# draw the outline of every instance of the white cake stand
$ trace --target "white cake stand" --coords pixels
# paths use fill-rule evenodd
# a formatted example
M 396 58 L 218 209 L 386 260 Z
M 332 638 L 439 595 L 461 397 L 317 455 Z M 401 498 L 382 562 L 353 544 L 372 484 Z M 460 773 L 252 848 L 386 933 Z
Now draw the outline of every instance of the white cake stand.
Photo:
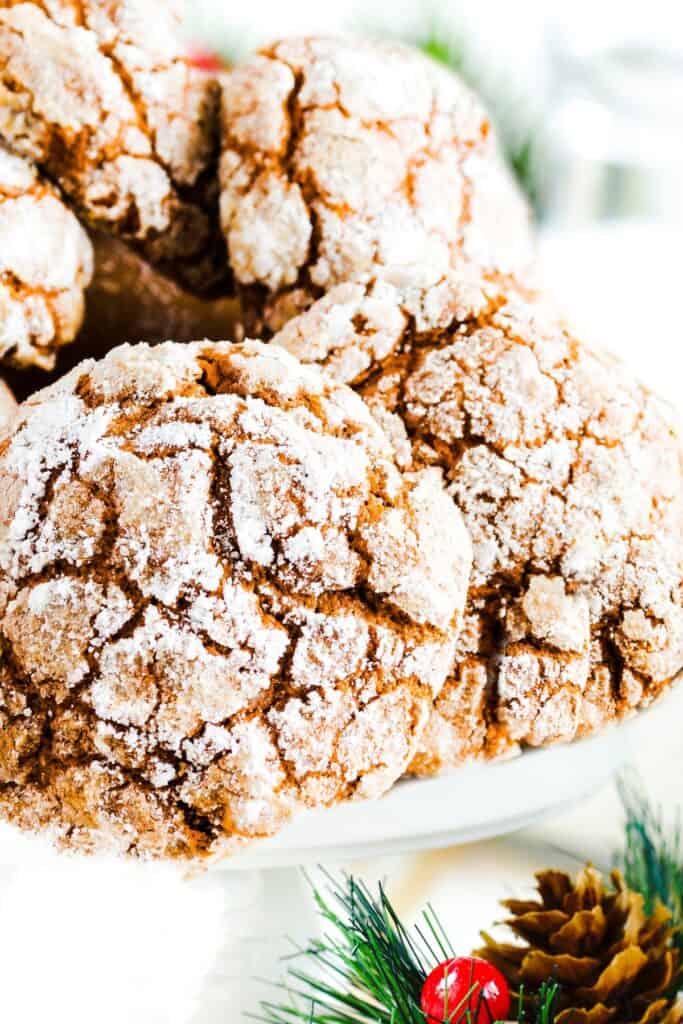
M 519 830 L 550 814 L 577 803 L 610 780 L 642 743 L 654 736 L 664 720 L 683 712 L 683 685 L 678 684 L 648 709 L 598 735 L 569 744 L 530 751 L 506 761 L 468 765 L 435 778 L 403 780 L 380 800 L 347 804 L 328 810 L 304 813 L 272 840 L 265 841 L 216 866 L 218 870 L 237 871 L 287 867 L 318 862 L 340 862 L 466 843 Z
M 633 730 L 646 724 L 639 718 L 620 728 L 610 729 L 605 735 L 573 744 L 531 751 L 510 760 L 489 764 L 472 764 L 433 779 L 403 780 L 379 801 L 354 803 L 301 815 L 278 835 L 218 865 L 219 869 L 235 871 L 286 867 L 319 862 L 340 862 L 461 844 L 504 834 L 526 827 L 548 814 L 577 802 L 607 782 L 628 758 L 633 746 Z M 655 709 L 645 713 L 649 722 Z
M 258 983 L 247 984 L 244 979 L 264 974 L 263 963 L 270 963 L 269 978 L 278 972 L 274 961 L 288 951 L 287 938 L 293 936 L 302 941 L 317 932 L 300 866 L 346 864 L 356 860 L 466 843 L 519 830 L 579 802 L 605 785 L 661 727 L 663 717 L 683 713 L 683 687 L 678 686 L 651 708 L 600 735 L 568 745 L 530 751 L 513 760 L 491 764 L 472 765 L 436 779 L 402 781 L 380 801 L 347 805 L 324 812 L 311 812 L 300 817 L 276 837 L 216 866 L 202 884 L 220 886 L 242 905 L 248 892 L 254 915 L 251 940 L 244 936 L 230 948 L 229 963 L 239 963 L 232 990 L 228 973 L 216 978 L 214 991 L 224 993 L 217 1003 L 207 1002 L 193 1024 L 207 1024 L 234 1018 L 220 1015 L 228 1006 L 253 1013 L 264 992 Z
M 73 857 L 62 860 L 41 843 L 0 828 L 0 864 L 5 882 L 1 900 L 10 935 L 23 934 L 43 963 L 54 963 L 55 985 L 70 981 L 64 999 L 72 1016 L 51 1018 L 81 1024 L 96 1017 L 104 1024 L 125 1019 L 128 1024 L 236 1024 L 254 1011 L 268 991 L 255 978 L 275 978 L 282 972 L 277 960 L 290 951 L 289 938 L 302 942 L 317 934 L 318 923 L 300 865 L 348 866 L 355 861 L 453 845 L 513 832 L 578 802 L 604 785 L 640 748 L 655 741 L 665 724 L 683 712 L 683 687 L 678 687 L 651 709 L 596 737 L 565 746 L 530 752 L 508 762 L 470 766 L 438 779 L 404 781 L 378 802 L 355 804 L 300 817 L 279 835 L 188 880 L 161 876 L 159 867 L 117 862 L 108 865 Z M 84 977 L 91 979 L 93 994 L 109 991 L 111 1017 L 102 1008 L 74 1007 L 71 992 L 83 990 Z M 374 882 L 385 874 L 397 881 L 411 862 L 378 863 L 362 864 L 363 875 Z M 24 960 L 8 937 L 2 955 L 10 964 L 8 987 Z M 17 978 L 17 995 L 25 1009 L 27 986 Z M 52 1009 L 60 1001 L 56 988 L 46 985 Z M 37 932 L 31 923 L 38 914 L 42 923 Z M 41 995 L 41 987 L 29 994 L 35 1002 Z

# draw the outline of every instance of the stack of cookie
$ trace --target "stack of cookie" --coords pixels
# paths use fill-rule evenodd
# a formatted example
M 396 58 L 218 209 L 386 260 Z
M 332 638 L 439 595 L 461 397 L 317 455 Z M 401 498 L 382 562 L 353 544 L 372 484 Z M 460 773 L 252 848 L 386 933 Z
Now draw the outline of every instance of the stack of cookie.
M 48 832 L 61 845 L 154 857 L 208 858 L 276 832 L 297 809 L 380 795 L 407 771 L 423 774 L 593 732 L 657 698 L 683 665 L 683 482 L 680 441 L 667 410 L 615 361 L 580 344 L 531 283 L 533 241 L 527 208 L 505 168 L 485 110 L 456 77 L 406 49 L 347 40 L 305 39 L 279 43 L 222 76 L 192 68 L 183 57 L 179 8 L 168 0 L 0 2 L 0 235 L 2 247 L 0 358 L 27 397 L 17 411 L 0 396 L 0 814 L 27 829 Z M 72 340 L 83 361 L 42 391 L 27 368 L 68 370 L 61 348 Z

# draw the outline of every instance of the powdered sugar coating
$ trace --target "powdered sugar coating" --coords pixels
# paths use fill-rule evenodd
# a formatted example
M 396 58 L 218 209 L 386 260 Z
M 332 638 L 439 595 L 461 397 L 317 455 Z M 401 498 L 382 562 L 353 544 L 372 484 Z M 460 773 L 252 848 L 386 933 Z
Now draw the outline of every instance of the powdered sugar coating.
M 395 45 L 352 39 L 310 38 L 281 41 L 225 75 L 222 81 L 221 217 L 232 272 L 245 293 L 245 309 L 253 324 L 275 329 L 336 284 L 350 279 L 365 280 L 370 276 L 428 287 L 461 262 L 506 269 L 527 264 L 531 251 L 528 209 L 504 167 L 487 115 L 459 78 L 414 51 Z
M 84 305 L 84 293 L 92 274 L 92 250 L 86 234 L 51 186 L 41 179 L 32 163 L 10 153 L 0 142 L 0 362 L 22 367 L 35 366 L 45 369 L 54 368 L 58 348 L 73 339 L 82 321 Z
M 353 383 L 393 442 L 400 462 L 406 467 L 440 465 L 449 490 L 463 515 L 473 542 L 473 574 L 455 671 L 440 694 L 414 770 L 431 771 L 473 755 L 499 755 L 589 732 L 652 701 L 683 666 L 683 486 L 680 439 L 668 409 L 634 380 L 616 359 L 591 351 L 570 335 L 546 300 L 513 280 L 481 278 L 472 273 L 447 279 L 430 290 L 402 289 L 379 282 L 341 286 L 283 329 L 274 340 L 300 357 L 324 364 L 338 379 Z
M 179 277 L 189 288 L 205 291 L 218 286 L 224 275 L 224 253 L 216 220 L 214 175 L 218 89 L 215 79 L 191 66 L 184 57 L 181 30 L 182 2 L 174 0 L 114 0 L 105 4 L 89 0 L 47 0 L 43 3 L 0 0 L 0 133 L 14 149 L 46 170 L 89 222 L 120 235 L 141 249 L 149 260 Z
M 296 808 L 380 794 L 406 769 L 450 665 L 472 559 L 468 536 L 436 469 L 401 475 L 387 442 L 358 396 L 272 345 L 203 343 L 121 346 L 100 362 L 88 361 L 23 405 L 11 436 L 0 449 L 0 812 L 28 829 L 48 829 L 65 845 L 81 848 L 109 847 L 143 856 L 197 857 L 228 852 L 249 839 L 274 833 Z

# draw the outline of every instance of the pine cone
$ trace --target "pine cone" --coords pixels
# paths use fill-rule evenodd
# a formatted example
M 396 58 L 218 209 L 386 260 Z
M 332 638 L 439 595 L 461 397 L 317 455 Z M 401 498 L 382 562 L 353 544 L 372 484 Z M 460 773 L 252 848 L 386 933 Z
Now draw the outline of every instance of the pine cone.
M 587 865 L 575 881 L 562 872 L 547 870 L 536 875 L 539 900 L 507 900 L 502 903 L 511 915 L 504 922 L 525 945 L 499 943 L 486 933 L 481 934 L 487 946 L 474 953 L 498 967 L 515 990 L 522 988 L 529 1003 L 543 981 L 555 978 L 561 986 L 556 1024 L 627 1024 L 681 1024 L 683 1020 L 683 1001 L 670 996 L 679 972 L 679 954 L 674 945 L 669 911 L 659 903 L 649 918 L 645 913 L 643 896 L 629 889 L 617 870 L 611 876 L 613 887 L 606 887 L 599 872 Z

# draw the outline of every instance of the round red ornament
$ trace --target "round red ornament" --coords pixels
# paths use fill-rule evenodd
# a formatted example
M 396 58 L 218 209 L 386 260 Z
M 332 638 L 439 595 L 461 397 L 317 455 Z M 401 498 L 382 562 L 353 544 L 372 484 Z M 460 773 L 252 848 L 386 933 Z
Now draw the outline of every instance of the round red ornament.
M 421 996 L 421 1008 L 428 1024 L 455 1024 L 470 1011 L 472 1024 L 489 1024 L 507 1019 L 510 1011 L 510 997 L 508 985 L 502 974 L 491 964 L 480 958 L 462 956 L 446 960 L 430 972 L 423 986 Z
M 188 61 L 195 67 L 205 71 L 218 71 L 225 68 L 225 64 L 218 55 L 211 51 L 196 47 L 189 50 L 187 54 Z

